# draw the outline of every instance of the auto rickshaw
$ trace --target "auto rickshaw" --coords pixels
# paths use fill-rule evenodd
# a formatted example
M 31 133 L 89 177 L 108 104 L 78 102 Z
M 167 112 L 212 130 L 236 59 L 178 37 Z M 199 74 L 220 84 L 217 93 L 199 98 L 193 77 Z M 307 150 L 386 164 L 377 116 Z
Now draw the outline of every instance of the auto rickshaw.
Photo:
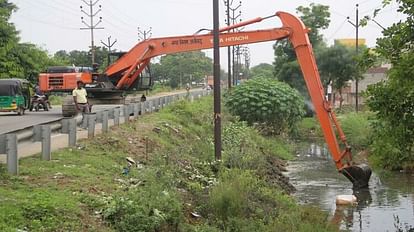
M 19 115 L 23 115 L 26 109 L 30 109 L 31 91 L 30 84 L 27 80 L 21 79 L 0 79 L 0 112 L 15 112 Z

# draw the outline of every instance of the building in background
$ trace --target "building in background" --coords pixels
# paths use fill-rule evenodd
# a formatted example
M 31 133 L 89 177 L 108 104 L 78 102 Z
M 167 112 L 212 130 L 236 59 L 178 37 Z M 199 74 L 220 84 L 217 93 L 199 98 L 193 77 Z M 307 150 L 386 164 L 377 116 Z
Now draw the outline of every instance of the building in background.
M 334 42 L 335 45 L 339 44 L 343 45 L 347 47 L 351 47 L 355 48 L 356 43 L 356 39 L 354 38 L 344 38 L 340 39 L 335 39 Z M 358 40 L 358 45 L 361 46 L 366 46 L 366 39 L 362 38 L 361 38 L 359 39 Z

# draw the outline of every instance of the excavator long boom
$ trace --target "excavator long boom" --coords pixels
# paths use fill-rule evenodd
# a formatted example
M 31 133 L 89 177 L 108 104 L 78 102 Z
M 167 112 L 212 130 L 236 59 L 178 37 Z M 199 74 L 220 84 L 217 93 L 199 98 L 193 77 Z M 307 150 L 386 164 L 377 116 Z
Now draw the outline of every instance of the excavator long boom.
M 354 188 L 360 188 L 368 186 L 368 182 L 372 171 L 367 167 L 361 167 L 353 164 L 350 146 L 348 144 L 329 102 L 325 99 L 324 89 L 322 85 L 310 41 L 308 35 L 308 30 L 299 18 L 285 12 L 278 12 L 273 16 L 278 16 L 283 24 L 282 28 L 277 28 L 252 31 L 230 32 L 233 29 L 262 21 L 264 18 L 258 18 L 220 29 L 220 46 L 222 47 L 285 39 L 289 39 L 296 53 L 299 64 L 303 73 L 304 78 L 327 144 L 336 166 L 338 170 L 346 176 L 353 184 Z M 105 74 L 110 78 L 114 75 L 122 73 L 122 76 L 116 84 L 116 88 L 121 89 L 126 89 L 135 82 L 143 70 L 149 63 L 150 58 L 162 55 L 197 50 L 208 49 L 213 47 L 213 36 L 211 32 L 207 34 L 160 38 L 146 40 L 138 44 L 116 62 L 107 68 Z M 345 149 L 341 152 L 337 139 L 337 133 Z

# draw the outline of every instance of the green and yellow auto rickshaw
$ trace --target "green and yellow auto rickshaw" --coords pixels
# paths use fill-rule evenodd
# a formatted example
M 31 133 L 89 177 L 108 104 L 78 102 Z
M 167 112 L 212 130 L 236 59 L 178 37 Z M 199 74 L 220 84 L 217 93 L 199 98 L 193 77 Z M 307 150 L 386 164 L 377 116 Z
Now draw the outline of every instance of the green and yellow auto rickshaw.
M 31 95 L 31 91 L 30 84 L 27 80 L 21 79 L 0 79 L 0 112 L 15 112 L 19 115 L 23 115 L 26 109 L 29 109 L 30 105 Z

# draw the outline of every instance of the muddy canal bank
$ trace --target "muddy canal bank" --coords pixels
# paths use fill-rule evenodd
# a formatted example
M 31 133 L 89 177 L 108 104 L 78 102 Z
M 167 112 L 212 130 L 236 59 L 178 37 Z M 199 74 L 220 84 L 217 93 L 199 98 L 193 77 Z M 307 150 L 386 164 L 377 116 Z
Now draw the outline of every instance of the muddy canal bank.
M 297 189 L 295 196 L 301 203 L 318 206 L 329 213 L 331 221 L 337 225 L 340 230 L 347 231 L 414 231 L 414 174 L 398 173 L 386 176 L 378 174 L 374 172 L 371 178 L 369 190 L 353 192 L 351 183 L 343 176 L 338 174 L 326 148 L 322 146 L 318 146 L 314 144 L 309 144 L 305 146 L 298 147 L 297 159 L 289 163 L 288 172 L 291 182 Z M 340 194 L 353 194 L 357 196 L 358 200 L 358 205 L 351 207 L 337 207 L 335 204 L 335 197 Z

